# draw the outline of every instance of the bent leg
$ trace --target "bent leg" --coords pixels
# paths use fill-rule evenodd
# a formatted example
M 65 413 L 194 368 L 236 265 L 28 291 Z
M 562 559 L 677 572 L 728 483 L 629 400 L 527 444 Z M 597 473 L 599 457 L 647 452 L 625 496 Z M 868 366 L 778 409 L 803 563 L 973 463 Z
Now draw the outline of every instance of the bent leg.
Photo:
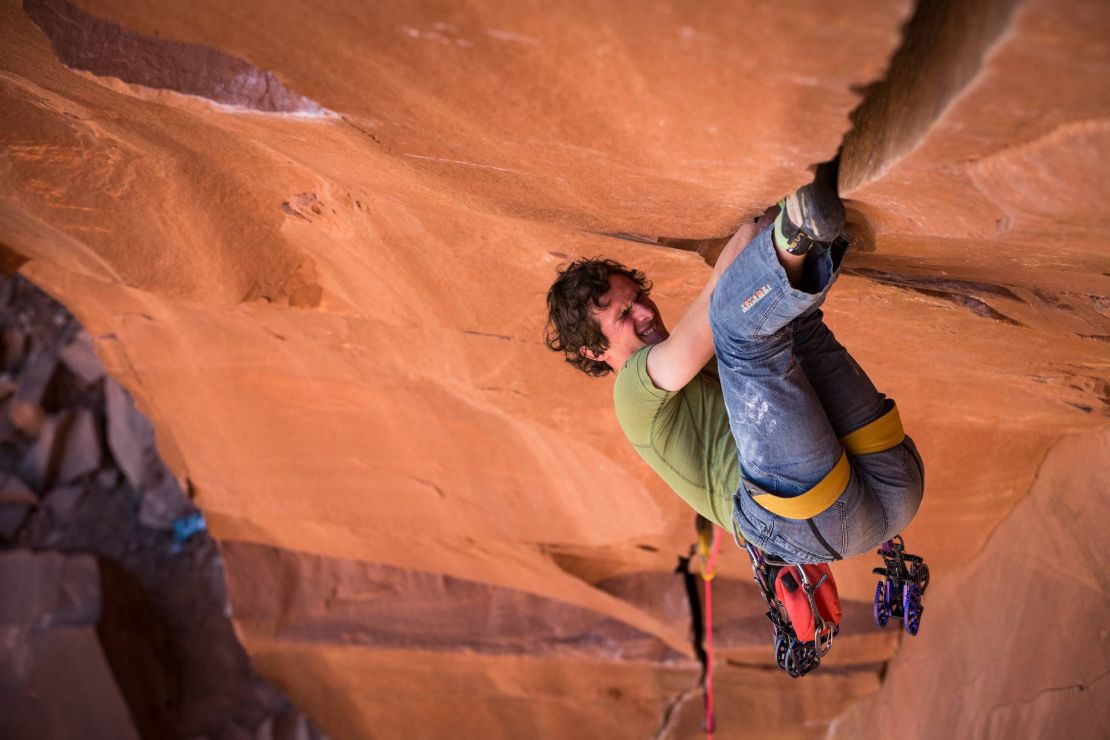
M 772 555 L 794 562 L 814 562 L 864 552 L 892 535 L 891 528 L 904 526 L 915 512 L 921 496 L 921 477 L 915 452 L 909 440 L 890 451 L 852 458 L 848 486 L 833 506 L 809 521 L 779 517 L 761 508 L 751 497 L 765 491 L 786 498 L 810 490 L 827 476 L 844 453 L 838 438 L 875 420 L 887 410 L 888 402 L 821 321 L 820 306 L 837 275 L 839 264 L 825 247 L 815 250 L 800 290 L 792 288 L 778 260 L 767 231 L 755 238 L 721 277 L 710 303 L 710 318 L 721 381 L 743 475 L 747 485 L 737 492 L 735 518 L 745 536 Z
M 825 414 L 838 437 L 842 437 L 876 420 L 891 407 L 886 396 L 878 391 L 864 370 L 838 341 L 823 321 L 823 313 L 819 309 L 797 318 L 792 326 L 795 355 L 818 396 Z
M 845 555 L 869 550 L 901 531 L 915 515 L 922 498 L 924 469 L 920 456 L 912 440 L 907 436 L 899 445 L 880 452 L 850 456 L 854 475 L 855 490 L 846 494 L 844 504 L 846 519 L 843 524 Z M 792 323 L 795 355 L 810 381 L 837 436 L 842 438 L 878 419 L 892 408 L 892 402 L 877 390 L 865 371 L 836 339 L 823 320 L 822 312 L 818 309 L 801 316 Z M 817 524 L 830 529 L 825 519 L 836 519 L 836 513 L 817 517 Z
M 710 301 L 710 319 L 721 382 L 744 477 L 767 491 L 784 496 L 793 496 L 810 489 L 827 475 L 841 456 L 841 446 L 817 394 L 795 356 L 792 322 L 806 312 L 815 310 L 822 302 L 836 276 L 827 251 L 814 257 L 826 261 L 825 280 L 807 292 L 792 287 L 777 257 L 770 230 L 761 232 L 740 254 L 721 277 Z
M 818 307 L 799 315 L 792 323 L 795 354 L 811 382 L 838 437 L 843 437 L 875 420 L 888 410 L 890 405 L 885 396 L 878 391 L 866 373 L 838 341 L 824 322 L 822 310 Z M 821 245 L 813 249 L 805 264 L 804 285 L 820 285 L 828 280 L 827 270 L 838 270 L 844 249 Z M 822 252 L 829 254 L 827 259 L 822 256 Z

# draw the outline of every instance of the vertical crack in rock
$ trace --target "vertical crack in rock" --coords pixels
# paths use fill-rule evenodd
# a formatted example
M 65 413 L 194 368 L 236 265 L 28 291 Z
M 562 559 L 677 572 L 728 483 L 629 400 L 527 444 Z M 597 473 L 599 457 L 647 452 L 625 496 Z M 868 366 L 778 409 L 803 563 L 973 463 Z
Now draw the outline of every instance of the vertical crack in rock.
M 697 583 L 697 575 L 690 570 L 690 557 L 679 556 L 674 572 L 682 577 L 688 601 L 691 621 L 692 647 L 701 666 L 701 673 L 690 687 L 681 692 L 665 705 L 659 728 L 653 736 L 654 740 L 666 740 L 674 736 L 682 706 L 693 699 L 703 689 L 708 665 L 708 656 L 704 647 L 704 627 L 701 604 Z
M 1009 27 L 1020 0 L 919 0 L 915 13 L 904 28 L 903 42 L 893 57 L 885 78 L 867 87 L 863 102 L 852 114 L 853 127 L 845 137 L 841 157 L 840 187 L 842 192 L 848 192 L 876 178 L 891 164 L 910 151 L 956 97 L 978 74 L 989 51 Z
M 101 76 L 112 76 L 129 83 L 202 97 L 227 106 L 260 112 L 308 115 L 328 115 L 328 111 L 313 101 L 290 90 L 271 72 L 260 70 L 240 59 L 204 45 L 153 38 L 130 31 L 111 21 L 96 18 L 65 0 L 23 0 L 24 11 L 48 38 L 58 59 L 69 67 Z
M 680 556 L 674 572 L 682 576 L 689 605 L 691 624 L 692 646 L 696 656 L 702 667 L 702 673 L 698 683 L 704 680 L 708 657 L 703 645 L 704 637 L 704 626 L 702 615 L 701 601 L 697 585 L 697 574 L 691 572 L 689 566 L 690 558 Z

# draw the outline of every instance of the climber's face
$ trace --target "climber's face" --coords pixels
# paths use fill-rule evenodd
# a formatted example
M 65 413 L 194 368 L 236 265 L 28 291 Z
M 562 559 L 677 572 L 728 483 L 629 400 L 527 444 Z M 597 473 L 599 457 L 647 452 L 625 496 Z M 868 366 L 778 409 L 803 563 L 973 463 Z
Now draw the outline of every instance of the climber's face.
M 609 344 L 608 349 L 600 355 L 595 355 L 584 348 L 583 353 L 592 359 L 603 361 L 615 370 L 619 370 L 628 357 L 644 346 L 657 344 L 667 338 L 669 334 L 661 318 L 657 307 L 646 292 L 632 280 L 619 273 L 609 276 L 610 289 L 600 298 L 599 305 L 593 312 Z

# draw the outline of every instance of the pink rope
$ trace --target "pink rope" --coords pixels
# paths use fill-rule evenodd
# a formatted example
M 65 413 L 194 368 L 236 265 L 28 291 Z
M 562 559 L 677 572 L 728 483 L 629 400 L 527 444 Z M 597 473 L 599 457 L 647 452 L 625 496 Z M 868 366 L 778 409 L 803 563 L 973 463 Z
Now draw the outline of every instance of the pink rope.
M 715 575 L 715 565 L 720 546 L 721 534 L 720 528 L 713 526 L 713 543 L 708 562 L 703 564 L 702 577 L 704 581 L 705 601 L 705 649 L 706 653 L 705 688 L 705 708 L 706 716 L 703 728 L 709 740 L 713 740 L 713 735 L 715 731 L 715 718 L 713 708 L 713 688 L 712 679 L 713 657 L 712 622 L 712 582 Z

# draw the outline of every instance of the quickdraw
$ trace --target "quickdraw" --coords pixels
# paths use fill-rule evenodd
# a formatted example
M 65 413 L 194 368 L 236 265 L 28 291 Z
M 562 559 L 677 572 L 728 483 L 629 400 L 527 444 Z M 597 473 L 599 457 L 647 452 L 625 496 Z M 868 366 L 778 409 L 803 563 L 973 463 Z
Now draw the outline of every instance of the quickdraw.
M 810 577 L 809 568 L 774 560 L 746 541 L 742 544 L 751 561 L 755 581 L 769 607 L 767 615 L 774 628 L 774 644 L 776 664 L 794 678 L 799 678 L 817 668 L 822 658 L 828 653 L 839 630 L 839 625 L 833 619 L 825 619 L 814 595 L 830 575 L 826 571 L 814 582 Z M 810 640 L 801 640 L 784 605 L 776 593 L 774 586 L 782 569 L 791 569 L 785 576 L 792 578 L 797 574 L 795 582 L 802 590 L 809 604 L 814 623 L 814 638 Z
M 924 609 L 922 598 L 929 582 L 929 569 L 922 557 L 906 552 L 903 538 L 898 535 L 884 543 L 876 552 L 884 560 L 883 568 L 874 568 L 872 572 L 883 577 L 876 586 L 873 613 L 875 621 L 880 627 L 885 627 L 891 618 L 902 620 L 905 631 L 914 637 L 919 631 Z

